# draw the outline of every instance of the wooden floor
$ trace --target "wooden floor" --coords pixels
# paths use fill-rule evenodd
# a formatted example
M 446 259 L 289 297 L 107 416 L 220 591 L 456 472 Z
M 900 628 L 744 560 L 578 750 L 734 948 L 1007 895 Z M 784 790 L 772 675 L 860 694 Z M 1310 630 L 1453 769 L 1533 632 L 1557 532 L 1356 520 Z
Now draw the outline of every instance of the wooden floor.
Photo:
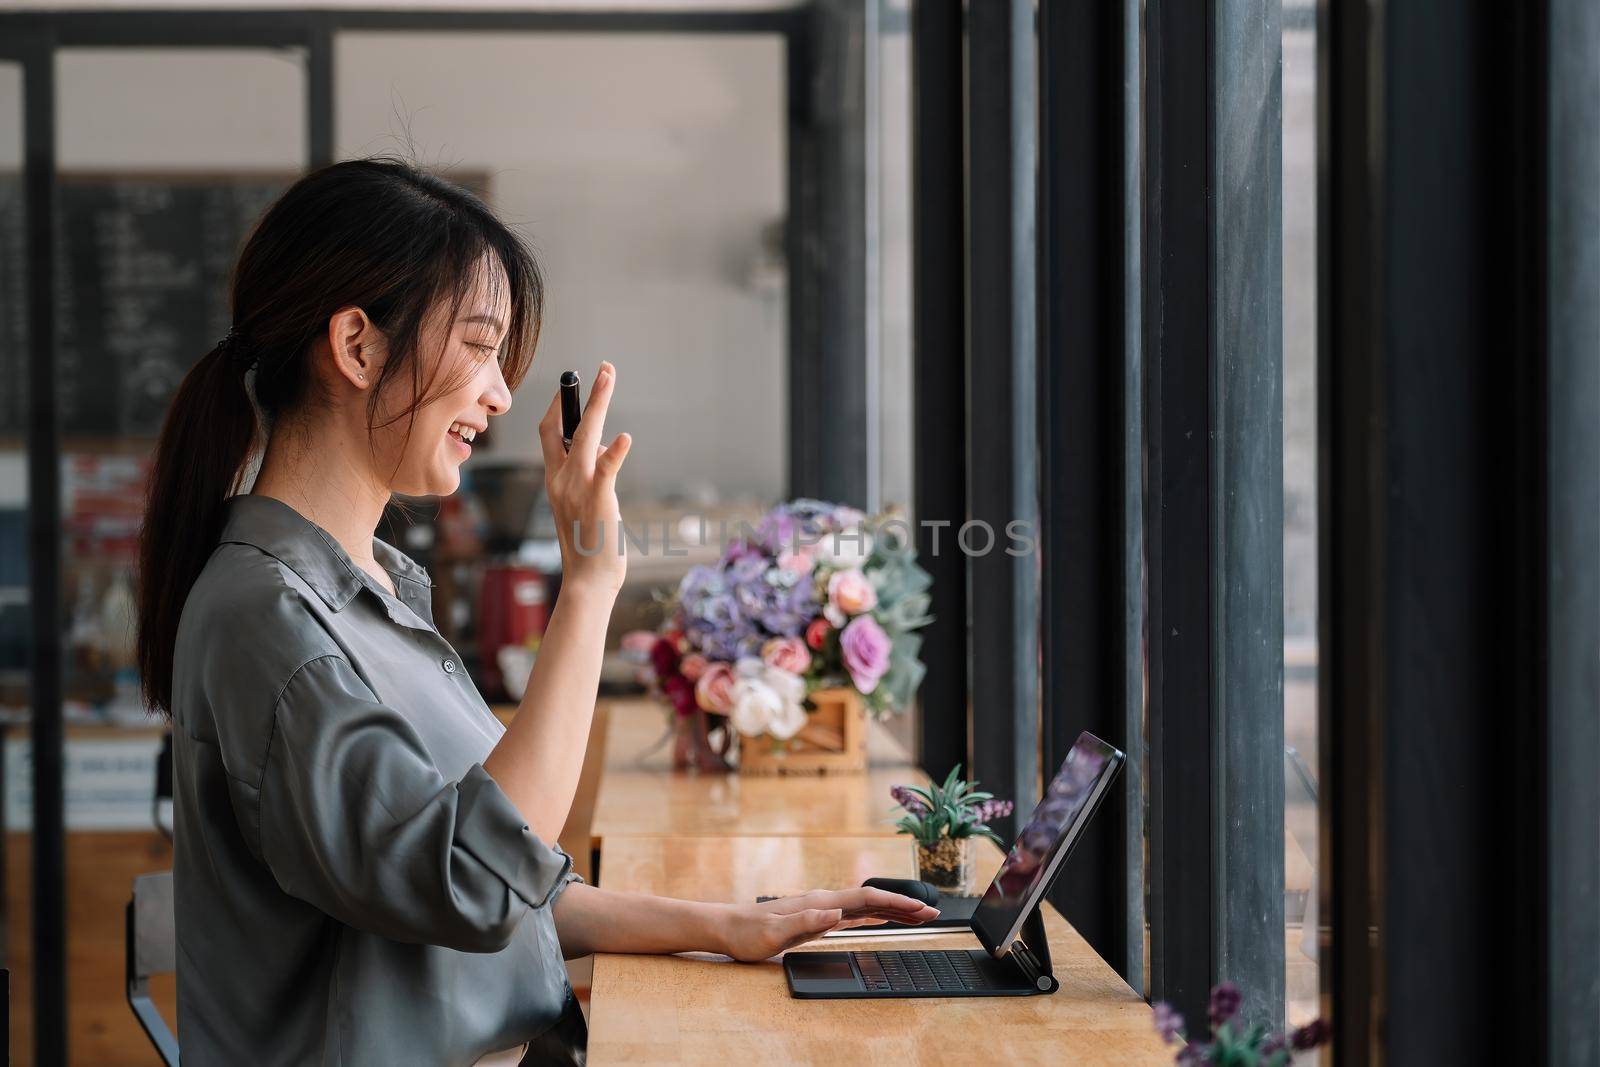
M 172 850 L 163 837 L 153 833 L 112 832 L 74 832 L 67 834 L 66 855 L 69 1018 L 69 1063 L 86 1067 L 147 1067 L 158 1060 L 126 1003 L 124 913 L 135 875 L 172 868 Z M 13 980 L 10 1047 L 13 1064 L 33 1064 L 33 975 L 30 834 L 6 834 L 6 914 L 7 958 Z M 153 980 L 153 996 L 170 1026 L 175 1020 L 175 986 L 171 975 Z

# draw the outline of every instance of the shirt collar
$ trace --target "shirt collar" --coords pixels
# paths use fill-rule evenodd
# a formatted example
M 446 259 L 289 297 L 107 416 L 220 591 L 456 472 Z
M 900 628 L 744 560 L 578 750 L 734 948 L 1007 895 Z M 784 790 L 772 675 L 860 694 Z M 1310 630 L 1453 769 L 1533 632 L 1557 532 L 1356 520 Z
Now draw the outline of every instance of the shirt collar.
M 365 583 L 363 575 L 337 540 L 283 501 L 263 495 L 241 494 L 229 497 L 221 542 L 250 544 L 288 566 L 334 610 L 342 610 Z M 426 604 L 430 596 L 431 581 L 425 570 L 403 553 L 378 538 L 373 538 L 374 559 L 396 579 L 397 590 L 409 605 L 414 600 Z

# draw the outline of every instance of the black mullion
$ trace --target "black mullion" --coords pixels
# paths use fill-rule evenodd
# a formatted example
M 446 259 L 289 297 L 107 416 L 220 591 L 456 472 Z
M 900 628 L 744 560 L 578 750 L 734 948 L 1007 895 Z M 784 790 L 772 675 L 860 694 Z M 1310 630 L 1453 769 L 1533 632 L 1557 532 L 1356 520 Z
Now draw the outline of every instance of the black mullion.
M 966 654 L 967 610 L 965 562 L 953 539 L 967 512 L 964 427 L 965 419 L 964 167 L 962 0 L 919 0 L 911 8 L 913 379 L 914 489 L 918 559 L 932 577 L 932 621 L 923 631 L 922 658 L 928 672 L 920 689 L 917 756 L 925 771 L 941 779 L 956 763 L 969 764 L 967 733 L 968 681 Z
M 1536 1061 L 1577 1049 L 1556 1039 L 1551 951 L 1567 941 L 1549 894 L 1560 893 L 1562 822 L 1572 801 L 1594 796 L 1591 762 L 1583 785 L 1559 778 L 1566 740 L 1594 752 L 1594 687 L 1580 697 L 1589 726 L 1554 716 L 1550 666 L 1554 594 L 1577 578 L 1588 607 L 1574 617 L 1582 634 L 1594 634 L 1594 542 L 1580 553 L 1589 562 L 1557 579 L 1551 565 L 1566 494 L 1576 489 L 1594 501 L 1592 462 L 1582 488 L 1557 482 L 1555 414 L 1561 411 L 1547 329 L 1583 309 L 1550 303 L 1548 189 L 1547 5 L 1439 2 L 1375 9 L 1334 4 L 1324 7 L 1320 321 L 1322 535 L 1321 710 L 1324 779 L 1328 784 L 1322 868 L 1331 880 L 1323 956 L 1338 1063 Z M 1582 1032 L 1596 1031 L 1592 991 L 1580 1008 Z M 1462 941 L 1461 930 L 1502 929 L 1489 941 Z M 1500 1018 L 1503 1025 L 1463 1028 L 1460 1019 Z M 1594 857 L 1594 835 L 1579 833 L 1575 842 Z M 1596 528 L 1592 506 L 1576 527 Z
M 33 1021 L 35 1057 L 38 1063 L 65 1063 L 67 1054 L 66 918 L 61 620 L 60 439 L 54 356 L 56 341 L 54 269 L 58 252 L 54 238 L 56 168 L 54 41 L 43 31 L 24 46 L 25 239 L 28 268 L 29 405 L 27 433 L 30 635 L 32 643 L 30 682 L 33 825 L 32 886 Z
M 333 27 L 327 16 L 309 16 L 305 27 L 307 55 L 306 103 L 307 109 L 307 156 L 308 170 L 314 170 L 332 164 L 335 155 L 334 104 L 335 89 Z
M 1379 956 L 1372 932 L 1382 928 L 1383 900 L 1374 888 L 1383 833 L 1380 786 L 1383 772 L 1378 690 L 1385 667 L 1384 650 L 1371 625 L 1380 608 L 1384 549 L 1369 527 L 1383 521 L 1384 494 L 1372 492 L 1381 478 L 1376 440 L 1388 419 L 1384 385 L 1375 353 L 1384 265 L 1375 255 L 1383 188 L 1366 163 L 1374 136 L 1371 8 L 1319 0 L 1317 41 L 1318 237 L 1318 668 L 1319 810 L 1319 964 L 1323 1016 L 1332 1022 L 1336 1063 L 1368 1064 L 1378 1052 L 1373 996 Z
M 695 10 L 667 11 L 594 10 L 454 11 L 318 9 L 317 13 L 342 30 L 594 33 L 788 33 L 795 13 L 786 10 L 746 11 Z M 18 12 L 0 15 L 0 27 L 10 30 L 52 29 L 62 47 L 200 45 L 237 46 L 243 38 L 254 38 L 245 43 L 299 44 L 306 12 L 297 10 L 156 10 L 84 11 L 53 13 Z
M 1039 291 L 1050 296 L 1040 302 L 1039 403 L 1040 456 L 1041 670 L 1045 775 L 1061 765 L 1080 730 L 1088 730 L 1135 754 L 1143 738 L 1128 736 L 1125 711 L 1126 642 L 1123 504 L 1124 268 L 1122 10 L 1114 4 L 1043 0 L 1039 10 L 1040 98 Z M 1095 949 L 1126 977 L 1138 975 L 1144 947 L 1129 945 L 1128 858 L 1139 846 L 1127 839 L 1127 810 L 1135 796 L 1124 788 L 1087 830 L 1051 899 Z
M 867 428 L 866 377 L 865 102 L 861 47 L 863 10 L 842 0 L 827 0 L 800 11 L 789 39 L 790 190 L 789 257 L 790 270 L 789 419 L 789 493 L 820 497 L 860 506 L 867 505 Z
M 1169 1001 L 1190 1020 L 1202 1020 L 1215 970 L 1212 798 L 1216 795 L 1212 677 L 1211 439 L 1211 258 L 1209 202 L 1211 176 L 1210 5 L 1183 0 L 1149 0 L 1145 17 L 1146 67 L 1143 337 L 1147 420 L 1146 528 L 1149 691 L 1151 996 Z

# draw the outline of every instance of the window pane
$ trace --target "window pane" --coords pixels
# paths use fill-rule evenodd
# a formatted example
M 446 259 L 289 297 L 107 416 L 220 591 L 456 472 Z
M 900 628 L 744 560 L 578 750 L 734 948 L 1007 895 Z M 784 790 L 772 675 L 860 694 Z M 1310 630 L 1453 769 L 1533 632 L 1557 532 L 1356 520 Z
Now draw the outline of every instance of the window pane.
M 64 681 L 69 1020 L 73 1056 L 83 1062 L 115 1063 L 148 1044 L 128 1008 L 122 983 L 123 910 L 134 875 L 171 867 L 171 846 L 157 828 L 156 761 L 164 730 L 144 709 L 134 655 L 132 571 L 155 435 L 178 382 L 231 325 L 229 275 L 249 230 L 266 206 L 305 170 L 305 57 L 302 49 L 72 49 L 57 51 L 57 388 L 61 434 L 62 605 Z M 169 1024 L 175 1020 L 173 978 L 157 975 L 153 992 Z M 15 1003 L 12 1018 L 26 1018 L 31 1005 Z
M 1317 721 L 1316 382 L 1316 217 L 1315 176 L 1316 152 L 1315 7 L 1300 0 L 1283 8 L 1283 373 L 1285 829 L 1286 1000 L 1288 1021 L 1299 1026 L 1319 1015 L 1317 951 Z
M 499 650 L 536 641 L 535 634 L 478 627 L 484 596 L 495 596 L 509 572 L 490 562 L 484 548 L 516 554 L 517 582 L 554 580 L 559 556 L 548 511 L 537 497 L 543 474 L 537 427 L 563 370 L 575 369 L 587 385 L 602 358 L 612 360 L 620 373 L 606 433 L 631 432 L 636 443 L 617 482 L 625 521 L 647 543 L 631 542 L 628 580 L 614 613 L 604 685 L 632 686 L 635 671 L 616 653 L 620 633 L 660 621 L 654 592 L 673 587 L 692 564 L 715 557 L 720 520 L 730 532 L 779 500 L 786 488 L 788 460 L 785 49 L 779 34 L 757 34 L 350 31 L 335 36 L 336 157 L 399 154 L 473 189 L 535 248 L 545 275 L 546 304 L 537 357 L 509 412 L 485 434 L 464 466 L 463 491 L 438 505 L 438 514 L 488 518 L 488 542 L 442 544 L 432 557 L 434 506 L 419 508 L 393 531 L 435 577 L 435 616 L 491 704 L 510 701 Z M 508 487 L 533 486 L 520 505 Z
M 31 995 L 34 970 L 31 964 L 31 868 L 32 828 L 31 777 L 28 773 L 30 702 L 30 612 L 27 557 L 28 541 L 26 424 L 29 350 L 25 232 L 27 217 L 23 165 L 24 78 L 20 64 L 0 61 L 0 420 L 5 426 L 0 431 L 0 729 L 4 730 L 3 768 L 5 829 L 0 867 L 4 872 L 4 924 L 0 931 L 0 965 L 10 969 L 13 1001 L 10 1050 L 11 1062 L 28 1063 L 32 1060 L 31 1018 L 15 1006 Z

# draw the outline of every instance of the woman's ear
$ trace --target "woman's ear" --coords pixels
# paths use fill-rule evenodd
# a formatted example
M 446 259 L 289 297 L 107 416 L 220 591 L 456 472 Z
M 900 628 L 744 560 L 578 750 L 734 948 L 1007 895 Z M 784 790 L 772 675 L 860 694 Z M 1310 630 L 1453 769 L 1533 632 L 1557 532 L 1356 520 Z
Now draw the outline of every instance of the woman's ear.
M 342 307 L 330 317 L 328 337 L 333 364 L 338 374 L 359 390 L 364 391 L 376 382 L 382 361 L 381 333 L 361 308 L 353 306 Z

